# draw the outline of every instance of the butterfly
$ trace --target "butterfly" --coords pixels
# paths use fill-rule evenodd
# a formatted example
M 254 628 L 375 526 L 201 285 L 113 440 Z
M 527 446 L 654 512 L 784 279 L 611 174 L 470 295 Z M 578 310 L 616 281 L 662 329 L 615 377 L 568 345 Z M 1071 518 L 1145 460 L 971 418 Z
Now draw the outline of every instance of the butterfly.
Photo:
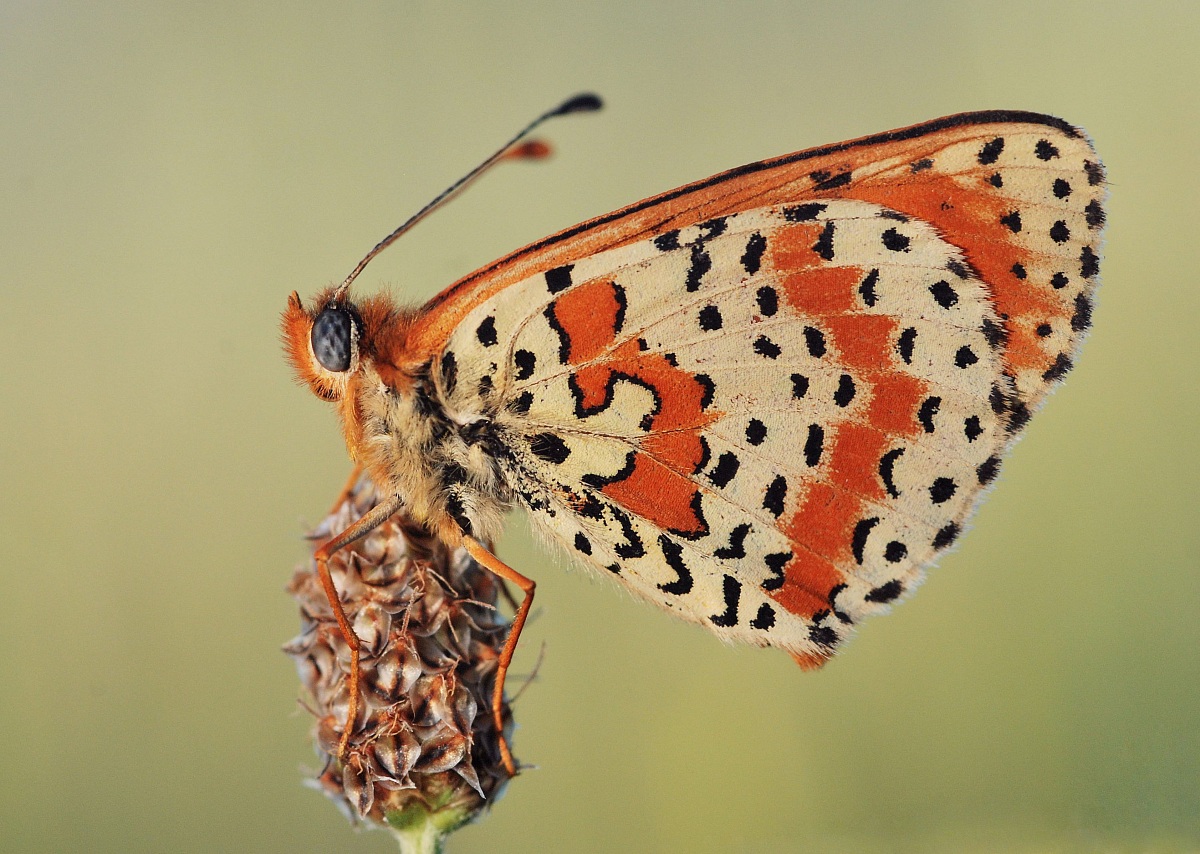
M 350 707 L 338 750 L 348 749 L 359 704 L 358 644 L 325 563 L 329 555 L 400 511 L 524 592 L 498 666 L 492 709 L 498 732 L 504 677 L 533 599 L 535 583 L 500 561 L 491 550 L 507 512 L 520 506 L 546 538 L 584 565 L 685 620 L 703 625 L 725 640 L 783 648 L 804 668 L 820 667 L 863 621 L 913 591 L 929 564 L 955 542 L 1029 417 L 1071 367 L 1091 320 L 1105 212 L 1104 170 L 1084 132 L 1055 117 L 1016 110 L 967 113 L 753 163 L 656 196 L 549 236 L 466 276 L 421 306 L 400 306 L 385 294 L 352 299 L 348 287 L 369 259 L 498 160 L 545 153 L 524 137 L 547 117 L 599 108 L 599 98 L 584 94 L 549 112 L 374 248 L 345 282 L 322 292 L 306 307 L 294 292 L 283 316 L 284 347 L 301 381 L 338 408 L 351 457 L 386 496 L 371 512 L 317 551 L 318 570 L 351 654 Z M 502 742 L 505 766 L 515 774 L 509 747 Z

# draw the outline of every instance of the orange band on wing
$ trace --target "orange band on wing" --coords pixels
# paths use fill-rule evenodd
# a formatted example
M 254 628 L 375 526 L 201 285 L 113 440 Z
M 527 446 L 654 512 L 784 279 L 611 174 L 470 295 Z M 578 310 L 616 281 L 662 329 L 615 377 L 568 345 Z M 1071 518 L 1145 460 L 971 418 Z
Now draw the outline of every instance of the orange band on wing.
M 699 490 L 695 484 L 656 460 L 642 453 L 636 453 L 632 472 L 626 478 L 603 485 L 601 492 L 630 511 L 666 530 L 688 536 L 698 536 L 707 532 L 707 524 L 697 513 Z
M 582 284 L 568 291 L 554 301 L 552 308 L 559 333 L 568 344 L 568 363 L 582 364 L 595 358 L 611 346 L 622 327 L 625 308 L 624 290 L 612 280 L 596 279 Z

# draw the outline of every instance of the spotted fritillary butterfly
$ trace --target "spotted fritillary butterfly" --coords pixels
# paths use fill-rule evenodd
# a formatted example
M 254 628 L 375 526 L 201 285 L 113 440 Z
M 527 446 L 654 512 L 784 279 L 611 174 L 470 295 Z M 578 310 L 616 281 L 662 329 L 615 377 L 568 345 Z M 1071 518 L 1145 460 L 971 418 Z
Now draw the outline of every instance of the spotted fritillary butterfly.
M 382 294 L 351 301 L 346 284 L 326 291 L 307 309 L 294 294 L 283 319 L 290 359 L 318 395 L 337 403 L 352 456 L 390 499 L 324 548 L 327 555 L 400 509 L 526 592 L 496 678 L 496 715 L 505 671 L 532 598 L 533 583 L 499 561 L 489 550 L 507 510 L 521 506 L 541 532 L 580 562 L 657 605 L 728 640 L 783 648 L 807 669 L 822 665 L 864 620 L 912 591 L 929 565 L 957 539 L 1015 437 L 1070 367 L 1091 320 L 1104 218 L 1105 172 L 1084 133 L 1060 119 L 1025 111 L 966 113 L 750 164 L 628 206 L 538 241 L 474 272 L 419 307 L 399 307 Z M 585 95 L 546 116 L 599 106 Z

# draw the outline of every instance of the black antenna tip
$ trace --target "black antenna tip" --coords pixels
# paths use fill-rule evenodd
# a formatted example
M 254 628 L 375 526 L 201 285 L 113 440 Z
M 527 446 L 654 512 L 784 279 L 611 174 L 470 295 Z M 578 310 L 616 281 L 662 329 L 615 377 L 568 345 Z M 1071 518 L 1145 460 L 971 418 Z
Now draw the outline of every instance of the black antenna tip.
M 602 108 L 603 103 L 599 96 L 593 93 L 583 93 L 570 98 L 556 109 L 549 115 L 563 115 L 571 113 L 596 111 Z

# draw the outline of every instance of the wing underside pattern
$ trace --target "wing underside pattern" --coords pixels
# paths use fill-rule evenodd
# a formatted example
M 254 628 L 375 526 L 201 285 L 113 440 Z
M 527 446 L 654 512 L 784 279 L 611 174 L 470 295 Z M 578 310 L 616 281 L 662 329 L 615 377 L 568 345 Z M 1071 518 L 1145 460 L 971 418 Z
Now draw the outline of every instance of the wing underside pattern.
M 730 640 L 784 647 L 803 664 L 821 664 L 861 621 L 914 588 L 926 566 L 958 536 L 1016 432 L 1069 366 L 1089 318 L 1103 215 L 1087 142 L 1052 138 L 1045 127 L 995 133 L 993 128 L 947 144 L 919 160 L 892 158 L 857 165 L 835 199 L 819 194 L 715 217 L 553 267 L 509 285 L 465 313 L 442 352 L 454 352 L 459 375 L 452 403 L 458 413 L 491 412 L 508 448 L 501 470 L 540 528 L 577 558 L 661 606 Z

